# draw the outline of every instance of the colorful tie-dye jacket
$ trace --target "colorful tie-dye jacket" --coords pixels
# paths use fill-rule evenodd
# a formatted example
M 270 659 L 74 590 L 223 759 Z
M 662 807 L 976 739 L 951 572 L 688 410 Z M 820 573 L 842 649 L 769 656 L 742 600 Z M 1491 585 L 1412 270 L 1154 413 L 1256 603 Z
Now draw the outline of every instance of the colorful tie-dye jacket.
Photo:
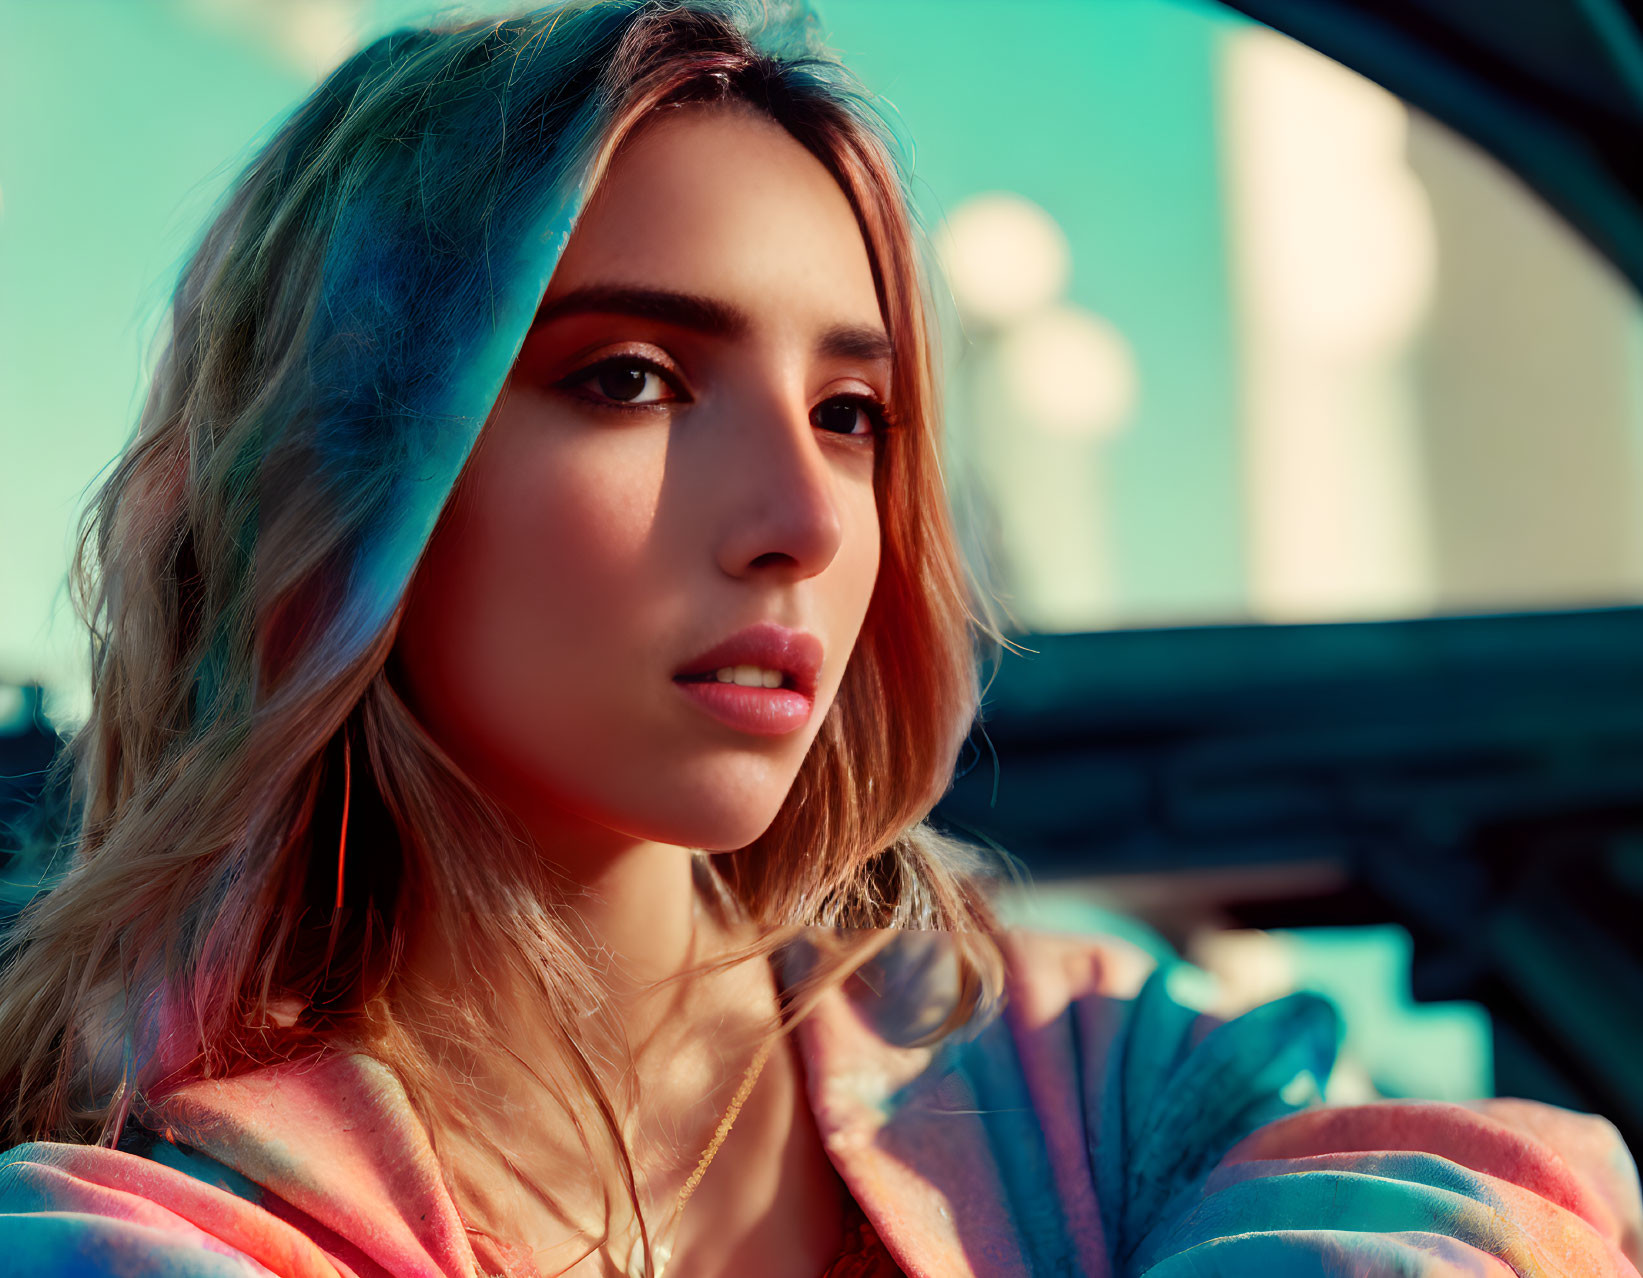
M 1636 1168 L 1612 1126 L 1600 1119 L 1524 1101 L 1384 1102 L 1339 1109 L 1318 1099 L 1336 1053 L 1337 1025 L 1328 1003 L 1299 994 L 1222 1023 L 1171 996 L 1180 968 L 1157 969 L 1141 986 L 1127 952 L 1104 943 L 1012 936 L 1007 1000 L 1001 1016 L 933 1047 L 902 1046 L 929 1023 L 932 965 L 915 945 L 829 996 L 798 1033 L 813 1111 L 837 1171 L 911 1278 L 1003 1278 L 1007 1276 L 1340 1278 L 1356 1275 L 1637 1278 L 1643 1235 Z M 0 1158 L 0 1275 L 208 1278 L 274 1274 L 305 1278 L 473 1278 L 492 1266 L 474 1252 L 419 1124 L 391 1073 L 366 1057 L 341 1055 L 183 1087 L 152 1103 L 147 1122 L 162 1134 L 144 1153 L 44 1143 L 20 1146 Z

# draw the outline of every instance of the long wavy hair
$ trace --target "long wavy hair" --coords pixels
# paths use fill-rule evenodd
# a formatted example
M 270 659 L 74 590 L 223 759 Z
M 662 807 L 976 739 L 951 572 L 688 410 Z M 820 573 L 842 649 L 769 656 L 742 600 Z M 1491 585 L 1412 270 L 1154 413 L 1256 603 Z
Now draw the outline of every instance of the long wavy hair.
M 730 101 L 767 113 L 827 166 L 856 211 L 894 351 L 892 414 L 874 477 L 882 531 L 880 576 L 842 687 L 773 825 L 750 846 L 709 860 L 725 900 L 775 942 L 800 926 L 858 938 L 911 927 L 952 932 L 963 986 L 952 1024 L 997 992 L 1000 968 L 974 857 L 926 824 L 976 712 L 978 656 L 998 634 L 957 550 L 939 466 L 936 378 L 927 289 L 902 150 L 868 96 L 819 42 L 814 17 L 794 7 L 690 0 L 596 0 L 554 6 L 504 21 L 392 33 L 348 59 L 305 100 L 247 166 L 180 277 L 167 340 L 135 436 L 84 514 L 71 583 L 92 643 L 93 707 L 64 756 L 74 817 L 53 844 L 60 870 L 6 937 L 0 974 L 0 1089 L 5 1137 L 110 1141 L 148 1090 L 340 1046 L 371 1052 L 398 1070 L 414 1103 L 428 1105 L 450 1083 L 395 1015 L 414 994 L 400 979 L 408 925 L 446 929 L 459 951 L 507 962 L 540 995 L 574 1076 L 550 1081 L 571 1107 L 591 1097 L 629 1196 L 637 1193 L 619 1111 L 578 1040 L 601 987 L 567 933 L 553 882 L 489 801 L 419 725 L 394 687 L 391 654 L 408 580 L 506 376 L 575 220 L 620 142 L 661 106 Z M 451 1039 L 485 1043 L 498 1033 L 480 988 L 445 1013 Z M 338 867 L 347 772 L 347 861 Z M 838 977 L 865 943 L 825 970 Z

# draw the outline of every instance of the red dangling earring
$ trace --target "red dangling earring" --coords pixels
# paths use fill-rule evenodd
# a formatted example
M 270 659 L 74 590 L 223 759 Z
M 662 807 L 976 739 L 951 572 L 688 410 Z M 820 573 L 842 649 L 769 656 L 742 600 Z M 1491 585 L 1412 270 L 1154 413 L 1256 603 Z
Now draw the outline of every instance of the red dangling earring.
M 336 877 L 337 889 L 334 909 L 339 912 L 343 905 L 345 860 L 349 804 L 351 792 L 351 764 L 349 740 L 346 728 L 344 728 L 344 796 L 343 800 Z

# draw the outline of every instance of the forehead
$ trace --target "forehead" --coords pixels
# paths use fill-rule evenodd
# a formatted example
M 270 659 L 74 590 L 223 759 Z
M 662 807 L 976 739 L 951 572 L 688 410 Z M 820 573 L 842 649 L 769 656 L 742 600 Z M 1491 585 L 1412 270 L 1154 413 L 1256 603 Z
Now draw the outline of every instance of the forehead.
M 582 216 L 556 268 L 547 298 L 590 284 L 664 288 L 728 301 L 751 314 L 756 323 L 820 327 L 842 323 L 878 324 L 880 317 L 869 257 L 848 198 L 821 162 L 775 122 L 746 107 L 716 105 L 673 108 L 656 114 L 623 143 Z

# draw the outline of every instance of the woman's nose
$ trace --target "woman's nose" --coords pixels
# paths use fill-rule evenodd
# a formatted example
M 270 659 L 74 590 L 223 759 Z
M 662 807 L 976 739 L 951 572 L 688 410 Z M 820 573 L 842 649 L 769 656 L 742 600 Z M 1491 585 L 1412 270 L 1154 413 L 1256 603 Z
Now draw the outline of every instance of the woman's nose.
M 772 574 L 799 580 L 819 574 L 834 560 L 846 534 L 837 491 L 838 479 L 809 419 L 809 408 L 801 402 L 774 403 L 766 399 L 762 408 L 750 412 L 739 428 L 724 432 L 725 452 L 717 466 L 721 533 L 717 553 L 721 569 L 731 577 Z

